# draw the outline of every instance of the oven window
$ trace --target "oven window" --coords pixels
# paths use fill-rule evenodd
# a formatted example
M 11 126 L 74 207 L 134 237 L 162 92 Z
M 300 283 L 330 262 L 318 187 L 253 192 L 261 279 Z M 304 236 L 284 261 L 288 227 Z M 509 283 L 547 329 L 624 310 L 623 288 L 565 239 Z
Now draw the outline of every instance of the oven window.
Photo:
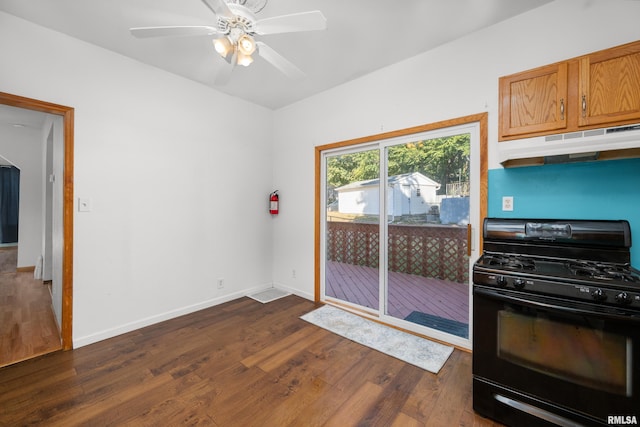
M 632 341 L 624 336 L 603 330 L 604 322 L 585 320 L 583 324 L 577 324 L 549 317 L 540 312 L 534 311 L 530 314 L 507 310 L 498 311 L 498 356 L 510 362 L 541 373 L 595 389 L 626 396 L 631 396 L 631 379 Z

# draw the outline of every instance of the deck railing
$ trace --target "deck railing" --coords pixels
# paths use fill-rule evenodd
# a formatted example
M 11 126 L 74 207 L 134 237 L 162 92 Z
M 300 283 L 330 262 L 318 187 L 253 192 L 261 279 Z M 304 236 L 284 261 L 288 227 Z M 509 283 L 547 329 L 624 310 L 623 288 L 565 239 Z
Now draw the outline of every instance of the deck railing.
M 389 270 L 399 272 L 463 283 L 468 283 L 467 231 L 466 227 L 439 225 L 397 225 L 388 224 Z M 342 222 L 327 222 L 327 260 L 363 266 L 379 267 L 379 225 L 373 224 Z

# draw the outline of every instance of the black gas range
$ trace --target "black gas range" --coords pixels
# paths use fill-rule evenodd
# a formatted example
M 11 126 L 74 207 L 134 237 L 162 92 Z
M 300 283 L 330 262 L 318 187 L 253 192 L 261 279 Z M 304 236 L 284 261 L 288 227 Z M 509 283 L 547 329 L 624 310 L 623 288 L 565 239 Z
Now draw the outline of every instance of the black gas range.
M 628 221 L 576 221 L 546 220 L 486 219 L 484 226 L 484 253 L 474 265 L 473 274 L 474 284 L 500 288 L 506 288 L 554 297 L 566 298 L 628 308 L 640 309 L 640 272 L 630 265 L 631 234 Z
M 483 225 L 483 254 L 473 266 L 473 356 L 474 410 L 508 425 L 521 426 L 558 425 L 574 426 L 611 425 L 618 420 L 640 420 L 640 272 L 630 265 L 631 232 L 628 221 L 486 218 Z

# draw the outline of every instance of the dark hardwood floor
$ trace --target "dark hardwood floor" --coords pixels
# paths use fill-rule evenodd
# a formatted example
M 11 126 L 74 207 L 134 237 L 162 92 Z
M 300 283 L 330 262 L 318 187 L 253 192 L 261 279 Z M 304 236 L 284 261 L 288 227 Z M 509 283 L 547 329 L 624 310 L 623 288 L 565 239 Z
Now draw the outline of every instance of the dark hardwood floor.
M 33 357 L 62 349 L 60 336 L 53 312 L 51 295 L 49 287 L 40 280 L 35 280 L 33 272 L 18 272 L 16 268 L 17 247 L 0 248 L 0 367 L 18 362 Z
M 17 259 L 18 245 L 14 246 L 0 246 L 0 274 L 7 273 L 12 273 L 16 272 L 17 268 Z
M 177 425 L 248 426 L 494 426 L 498 425 L 473 413 L 471 398 L 471 354 L 455 350 L 438 376 L 338 336 L 301 320 L 299 316 L 315 308 L 315 304 L 294 295 L 265 304 L 244 298 L 155 325 L 68 352 L 56 352 L 0 369 L 0 425 L 166 426 Z

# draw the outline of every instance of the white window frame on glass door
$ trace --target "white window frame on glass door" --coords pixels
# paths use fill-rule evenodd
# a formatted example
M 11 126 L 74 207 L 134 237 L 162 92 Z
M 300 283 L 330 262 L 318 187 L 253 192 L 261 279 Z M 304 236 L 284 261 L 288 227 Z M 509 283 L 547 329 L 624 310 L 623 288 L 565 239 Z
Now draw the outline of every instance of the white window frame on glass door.
M 380 182 L 388 182 L 388 148 L 396 145 L 465 134 L 470 134 L 470 173 L 472 189 L 470 193 L 470 204 L 469 215 L 472 230 L 478 230 L 480 226 L 479 204 L 480 184 L 480 172 L 479 140 L 480 127 L 478 122 L 464 125 L 454 126 L 380 141 Z M 468 295 L 469 309 L 469 338 L 464 338 L 445 333 L 434 329 L 425 330 L 425 327 L 388 315 L 387 305 L 388 299 L 387 293 L 389 288 L 388 271 L 388 221 L 380 221 L 380 247 L 386 249 L 380 251 L 380 265 L 385 267 L 379 269 L 380 303 L 378 317 L 386 323 L 399 327 L 465 348 L 471 348 L 472 314 L 472 277 L 471 270 L 473 262 L 479 256 L 478 252 L 477 233 L 473 233 L 470 240 L 471 249 L 468 261 L 469 277 L 468 283 L 469 287 Z M 380 212 L 388 212 L 387 186 L 380 185 Z
M 326 264 L 326 255 L 327 251 L 326 242 L 326 228 L 327 214 L 326 209 L 322 209 L 320 213 L 321 217 L 320 222 L 321 233 L 320 246 L 321 260 L 320 264 L 321 288 L 321 300 L 325 302 L 331 302 L 374 317 L 379 317 L 379 308 L 376 310 L 366 307 L 350 303 L 347 301 L 337 300 L 326 296 L 325 288 L 326 272 L 325 268 Z M 322 186 L 320 195 L 321 201 L 321 206 L 327 206 L 327 195 L 326 186 L 327 174 L 326 167 L 328 158 L 333 156 L 356 153 L 364 151 L 379 150 L 379 143 L 365 143 L 360 145 L 323 151 L 322 156 L 321 178 Z
M 338 305 L 367 317 L 374 318 L 389 325 L 452 344 L 462 348 L 471 349 L 473 321 L 472 314 L 473 305 L 472 296 L 472 264 L 478 258 L 482 242 L 480 230 L 482 219 L 486 214 L 486 192 L 487 156 L 486 149 L 487 139 L 486 130 L 487 114 L 483 113 L 445 122 L 349 141 L 316 147 L 316 182 L 317 226 L 316 231 L 317 253 L 316 300 Z M 327 253 L 326 241 L 327 221 L 326 201 L 327 159 L 333 156 L 375 149 L 379 149 L 379 183 L 386 183 L 388 179 L 387 166 L 387 154 L 388 148 L 395 145 L 457 135 L 470 134 L 470 175 L 471 179 L 470 210 L 471 236 L 470 243 L 470 255 L 468 259 L 469 277 L 468 283 L 469 313 L 469 338 L 464 338 L 446 333 L 387 315 L 388 265 L 387 261 L 388 243 L 386 215 L 380 215 L 379 228 L 379 247 L 385 249 L 379 251 L 379 306 L 376 310 L 328 297 L 325 289 Z M 379 189 L 380 212 L 388 212 L 386 186 L 380 184 Z

